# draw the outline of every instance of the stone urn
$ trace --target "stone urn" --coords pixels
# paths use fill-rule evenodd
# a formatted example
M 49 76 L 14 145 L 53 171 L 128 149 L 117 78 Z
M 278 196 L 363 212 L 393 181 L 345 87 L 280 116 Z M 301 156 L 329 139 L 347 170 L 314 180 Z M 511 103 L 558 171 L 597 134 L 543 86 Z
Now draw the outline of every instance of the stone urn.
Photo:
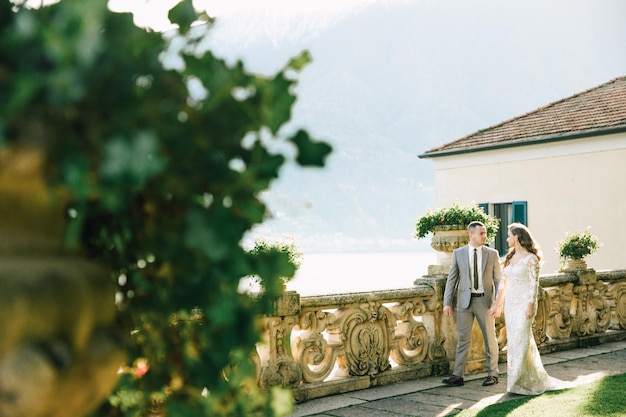
M 120 335 L 116 333 L 115 321 L 116 311 L 114 301 L 115 287 L 109 275 L 100 266 L 79 257 L 64 253 L 62 247 L 64 203 L 62 197 L 51 195 L 42 178 L 42 150 L 5 148 L 0 151 L 0 312 L 2 319 L 0 330 L 0 417 L 50 417 L 85 416 L 103 402 L 115 385 L 118 377 L 117 371 L 125 359 Z
M 428 265 L 428 275 L 447 275 L 450 268 L 453 250 L 468 244 L 469 240 L 469 236 L 466 227 L 462 225 L 444 225 L 442 226 L 436 226 L 433 230 L 433 235 L 430 246 L 438 252 L 438 265 Z
M 578 259 L 567 259 L 564 266 L 563 265 L 562 271 L 568 271 L 583 270 L 587 269 L 587 265 L 585 260 L 582 258 Z

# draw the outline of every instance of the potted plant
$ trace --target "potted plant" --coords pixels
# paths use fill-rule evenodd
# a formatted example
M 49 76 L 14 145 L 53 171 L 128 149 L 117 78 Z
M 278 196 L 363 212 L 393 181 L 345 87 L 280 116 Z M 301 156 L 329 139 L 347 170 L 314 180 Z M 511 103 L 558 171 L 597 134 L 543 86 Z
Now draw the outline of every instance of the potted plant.
M 581 232 L 566 233 L 564 240 L 558 241 L 555 249 L 558 253 L 561 260 L 561 269 L 585 269 L 587 266 L 584 258 L 596 252 L 600 247 L 597 237 L 592 234 L 589 227 Z
M 447 274 L 450 265 L 451 255 L 454 249 L 465 246 L 468 242 L 467 226 L 473 221 L 479 221 L 486 225 L 487 233 L 487 241 L 492 243 L 498 231 L 499 222 L 497 218 L 487 215 L 483 209 L 475 204 L 463 205 L 457 202 L 450 206 L 437 209 L 433 211 L 429 209 L 425 214 L 417 219 L 414 236 L 419 239 L 425 238 L 428 234 L 432 234 L 431 247 L 441 253 L 443 257 L 439 258 L 440 265 L 429 265 L 429 275 Z
M 416 224 L 415 237 L 419 239 L 424 238 L 430 233 L 434 233 L 443 230 L 466 230 L 468 225 L 473 221 L 479 221 L 485 224 L 487 231 L 487 241 L 490 242 L 494 240 L 499 228 L 499 221 L 497 218 L 487 215 L 482 208 L 477 205 L 470 205 L 464 206 L 457 202 L 451 206 L 438 209 L 434 211 L 428 209 L 427 213 L 417 219 Z

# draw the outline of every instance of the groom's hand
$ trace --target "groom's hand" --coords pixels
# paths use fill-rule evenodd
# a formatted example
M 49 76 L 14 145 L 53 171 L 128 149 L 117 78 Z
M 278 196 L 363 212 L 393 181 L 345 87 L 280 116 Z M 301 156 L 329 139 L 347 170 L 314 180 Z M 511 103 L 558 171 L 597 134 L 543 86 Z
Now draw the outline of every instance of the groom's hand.
M 443 310 L 443 314 L 446 316 L 450 317 L 452 312 L 452 310 L 451 306 L 447 305 L 444 305 Z

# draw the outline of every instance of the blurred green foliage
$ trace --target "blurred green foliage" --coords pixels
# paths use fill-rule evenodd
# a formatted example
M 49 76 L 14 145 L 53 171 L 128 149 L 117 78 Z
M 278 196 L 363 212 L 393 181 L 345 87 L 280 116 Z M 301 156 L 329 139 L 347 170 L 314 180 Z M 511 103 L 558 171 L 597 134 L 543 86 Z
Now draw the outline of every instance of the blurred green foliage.
M 280 271 L 288 270 L 290 274 L 284 275 L 279 275 L 280 279 L 285 283 L 291 280 L 302 265 L 304 254 L 293 239 L 287 239 L 279 241 L 271 241 L 265 238 L 259 238 L 254 241 L 254 246 L 247 252 L 254 256 L 259 266 L 258 273 L 254 278 L 266 292 L 269 284 L 276 282 L 275 278 L 267 278 L 271 275 L 276 275 L 277 270 L 275 265 L 281 265 Z M 268 264 L 271 268 L 262 268 Z
M 119 324 L 125 329 L 128 357 L 118 386 L 95 416 L 145 416 L 154 411 L 174 417 L 284 415 L 291 409 L 290 396 L 278 388 L 266 393 L 257 387 L 254 344 L 259 340 L 258 316 L 268 312 L 275 292 L 270 289 L 257 299 L 237 291 L 240 278 L 256 274 L 260 269 L 277 268 L 273 279 L 294 274 L 293 268 L 279 258 L 259 260 L 240 247 L 244 235 L 267 217 L 267 209 L 257 195 L 271 185 L 290 156 L 269 149 L 268 141 L 287 142 L 295 149 L 295 162 L 303 166 L 322 167 L 332 147 L 301 130 L 289 136 L 279 132 L 291 116 L 297 72 L 311 61 L 307 51 L 294 58 L 276 75 L 268 77 L 249 74 L 240 61 L 231 66 L 208 51 L 198 54 L 198 43 L 209 34 L 213 19 L 194 13 L 191 0 L 185 0 L 170 12 L 170 19 L 179 25 L 178 36 L 165 36 L 135 27 L 131 14 L 110 13 L 104 0 L 67 0 L 35 11 L 0 0 L 0 146 L 37 146 L 46 150 L 46 178 L 54 190 L 62 189 L 69 199 L 66 247 L 105 264 L 118 284 Z M 164 68 L 163 62 L 173 57 L 183 64 L 175 69 Z M 197 19 L 204 20 L 202 25 L 190 25 Z M 174 50 L 182 38 L 185 47 Z

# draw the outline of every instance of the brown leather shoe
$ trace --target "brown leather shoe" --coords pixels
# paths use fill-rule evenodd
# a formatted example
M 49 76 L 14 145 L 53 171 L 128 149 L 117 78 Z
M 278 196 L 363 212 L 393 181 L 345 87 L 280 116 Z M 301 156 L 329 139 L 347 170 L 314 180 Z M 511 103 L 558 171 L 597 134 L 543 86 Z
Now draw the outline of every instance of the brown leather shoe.
M 489 386 L 493 385 L 498 384 L 499 381 L 497 376 L 488 376 L 482 385 L 485 386 Z
M 442 380 L 443 383 L 450 386 L 462 386 L 464 385 L 464 381 L 462 377 L 454 376 L 456 375 L 451 375 L 451 376 Z

